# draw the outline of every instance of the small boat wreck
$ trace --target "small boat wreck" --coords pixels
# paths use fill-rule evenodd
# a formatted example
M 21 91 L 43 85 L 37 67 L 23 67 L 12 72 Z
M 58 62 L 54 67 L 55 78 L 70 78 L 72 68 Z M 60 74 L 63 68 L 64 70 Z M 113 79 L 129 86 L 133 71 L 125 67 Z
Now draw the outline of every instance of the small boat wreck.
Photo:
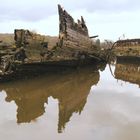
M 120 61 L 124 59 L 126 60 L 139 61 L 140 63 L 140 39 L 128 39 L 124 40 L 120 40 L 116 41 L 113 45 L 114 53 L 116 54 L 118 62 L 119 61 Z
M 51 48 L 49 48 L 49 42 L 44 41 L 44 36 L 39 34 L 33 33 L 28 30 L 20 29 L 15 29 L 14 34 L 15 44 L 14 46 L 4 47 L 0 47 L 0 76 L 1 78 L 5 76 L 10 75 L 14 73 L 21 72 L 22 70 L 27 71 L 36 71 L 41 69 L 42 68 L 45 72 L 50 66 L 53 67 L 58 67 L 56 66 L 64 67 L 62 66 L 76 67 L 80 65 L 84 65 L 86 64 L 100 62 L 105 60 L 100 51 L 100 48 L 97 48 L 94 44 L 93 40 L 91 38 L 97 37 L 98 36 L 89 37 L 88 30 L 85 21 L 83 17 L 76 23 L 72 17 L 68 14 L 66 10 L 62 9 L 63 8 L 59 5 L 58 4 L 59 22 L 59 36 L 56 45 Z

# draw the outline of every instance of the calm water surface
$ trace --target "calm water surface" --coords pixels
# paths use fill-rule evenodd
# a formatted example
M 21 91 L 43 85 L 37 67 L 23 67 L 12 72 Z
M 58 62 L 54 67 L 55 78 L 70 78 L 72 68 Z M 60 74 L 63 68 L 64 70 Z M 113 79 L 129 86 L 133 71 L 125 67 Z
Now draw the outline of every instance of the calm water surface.
M 140 64 L 136 64 L 126 63 L 128 64 L 121 63 L 114 66 L 105 66 L 91 67 L 69 71 L 43 75 L 37 78 L 0 84 L 0 140 L 49 140 L 71 140 L 75 139 L 80 140 L 140 140 Z

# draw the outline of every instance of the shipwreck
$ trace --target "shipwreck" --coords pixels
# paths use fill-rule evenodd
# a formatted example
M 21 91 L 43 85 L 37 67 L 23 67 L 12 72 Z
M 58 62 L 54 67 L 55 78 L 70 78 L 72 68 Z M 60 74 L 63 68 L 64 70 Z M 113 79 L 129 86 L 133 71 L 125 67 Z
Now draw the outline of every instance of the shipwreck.
M 49 46 L 49 42 L 45 41 L 44 36 L 42 35 L 31 32 L 29 30 L 19 29 L 15 29 L 14 34 L 15 45 L 6 47 L 0 46 L 0 76 L 1 78 L 8 75 L 19 72 L 24 71 L 30 70 L 33 71 L 39 70 L 42 68 L 45 72 L 51 65 L 52 67 L 57 66 L 68 66 L 76 67 L 80 65 L 84 65 L 86 64 L 98 62 L 105 61 L 104 55 L 101 53 L 101 49 L 98 47 L 96 47 L 92 38 L 96 37 L 98 36 L 94 36 L 90 37 L 88 31 L 84 18 L 81 15 L 81 19 L 76 23 L 73 18 L 69 15 L 67 11 L 63 9 L 60 5 L 58 5 L 59 21 L 59 35 L 57 43 L 52 47 Z
M 117 60 L 120 61 L 126 60 L 127 62 L 127 60 L 138 61 L 139 63 L 140 59 L 140 39 L 127 39 L 125 40 L 119 40 L 114 43 L 112 47 L 116 56 L 117 56 Z

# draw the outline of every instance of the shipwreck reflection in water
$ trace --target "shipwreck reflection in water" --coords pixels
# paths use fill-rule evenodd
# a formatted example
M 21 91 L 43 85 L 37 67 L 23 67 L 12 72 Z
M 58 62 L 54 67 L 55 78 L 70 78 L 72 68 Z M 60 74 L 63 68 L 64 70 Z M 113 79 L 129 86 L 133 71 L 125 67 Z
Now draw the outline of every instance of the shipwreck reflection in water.
M 49 97 L 51 96 L 55 99 L 58 99 L 59 116 L 58 125 L 58 132 L 61 133 L 65 127 L 66 123 L 69 122 L 70 118 L 74 112 L 78 113 L 80 114 L 84 107 L 86 103 L 87 97 L 89 93 L 91 86 L 97 84 L 99 80 L 99 74 L 98 67 L 90 68 L 79 69 L 77 70 L 52 74 L 47 74 L 44 76 L 34 79 L 26 80 L 4 84 L 2 85 L 2 89 L 6 91 L 7 97 L 4 99 L 8 102 L 12 101 L 16 101 L 15 102 L 17 106 L 17 123 L 30 122 L 30 121 L 35 119 L 42 115 L 45 111 L 45 103 L 47 103 Z
M 140 88 L 140 63 L 137 63 L 133 62 L 135 63 L 129 62 L 131 63 L 127 62 L 128 63 L 122 62 L 120 62 L 116 64 L 115 69 L 115 78 L 121 80 L 135 84 L 137 84 Z

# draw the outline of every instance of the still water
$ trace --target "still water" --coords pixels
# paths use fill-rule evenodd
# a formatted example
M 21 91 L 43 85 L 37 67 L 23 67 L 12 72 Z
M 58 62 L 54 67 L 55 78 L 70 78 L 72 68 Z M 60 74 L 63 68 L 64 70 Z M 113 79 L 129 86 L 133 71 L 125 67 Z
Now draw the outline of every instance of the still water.
M 107 65 L 92 67 L 79 68 L 75 70 L 48 74 L 35 78 L 5 83 L 0 83 L 0 140 L 49 140 L 73 140 L 71 139 L 83 140 L 140 140 L 140 69 L 140 64 L 122 63 L 111 66 Z

